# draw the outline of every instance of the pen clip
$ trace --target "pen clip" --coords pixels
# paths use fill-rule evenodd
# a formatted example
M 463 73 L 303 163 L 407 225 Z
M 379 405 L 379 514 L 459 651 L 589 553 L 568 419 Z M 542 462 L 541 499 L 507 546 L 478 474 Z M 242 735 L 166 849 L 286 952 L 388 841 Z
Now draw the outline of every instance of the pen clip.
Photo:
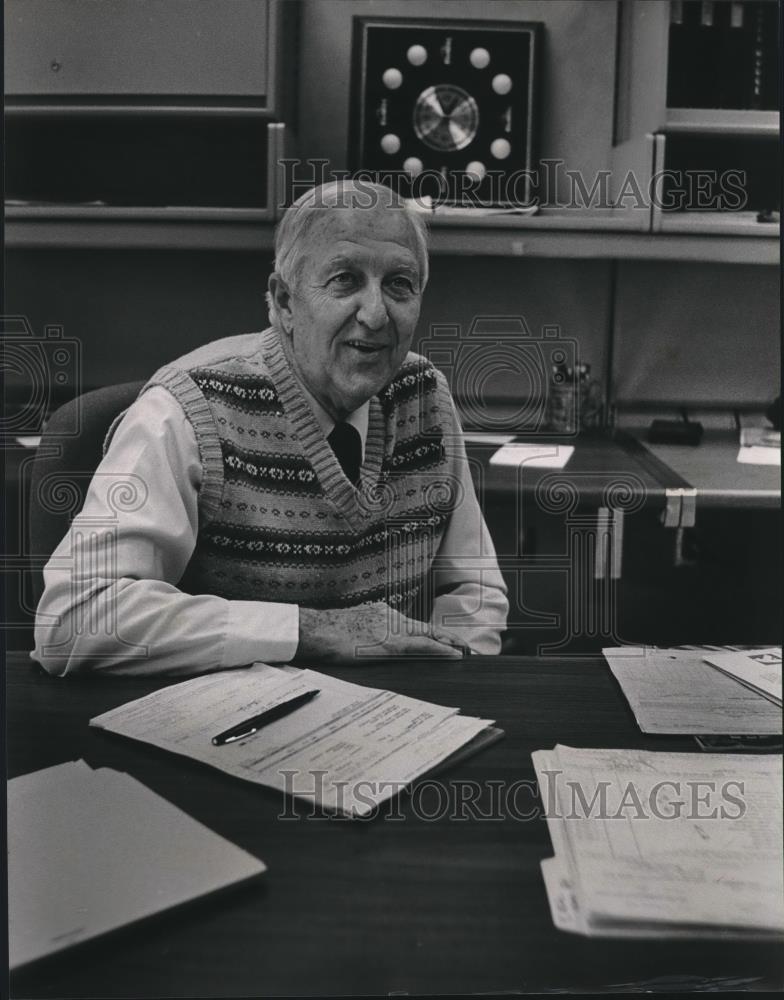
M 320 693 L 317 688 L 300 694 L 282 702 L 252 718 L 247 719 L 212 738 L 211 742 L 215 746 L 221 746 L 240 741 L 253 735 L 268 724 L 286 716 L 311 700 Z
M 240 733 L 224 737 L 214 737 L 212 740 L 213 745 L 224 745 L 239 741 L 248 737 L 254 734 L 258 731 L 258 727 L 254 726 Z

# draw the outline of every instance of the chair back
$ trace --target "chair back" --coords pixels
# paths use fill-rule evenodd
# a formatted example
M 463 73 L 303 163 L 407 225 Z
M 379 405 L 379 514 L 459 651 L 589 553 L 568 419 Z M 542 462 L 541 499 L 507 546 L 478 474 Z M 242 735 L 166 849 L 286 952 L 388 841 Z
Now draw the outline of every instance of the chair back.
M 41 567 L 67 533 L 73 518 L 82 508 L 91 479 L 102 458 L 105 437 L 113 421 L 134 402 L 145 382 L 137 381 L 100 388 L 77 397 L 56 410 L 47 421 L 32 469 L 28 508 L 28 551 L 32 557 L 32 589 L 36 605 L 43 591 L 43 575 Z

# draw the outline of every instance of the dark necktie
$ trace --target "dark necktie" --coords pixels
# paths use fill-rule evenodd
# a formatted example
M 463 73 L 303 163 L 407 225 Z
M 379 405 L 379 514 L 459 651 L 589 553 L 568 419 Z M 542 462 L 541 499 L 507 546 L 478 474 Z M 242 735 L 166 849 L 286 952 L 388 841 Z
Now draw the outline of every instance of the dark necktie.
M 337 422 L 327 440 L 336 456 L 346 476 L 355 486 L 358 482 L 361 463 L 361 440 L 359 432 L 351 425 L 345 422 Z

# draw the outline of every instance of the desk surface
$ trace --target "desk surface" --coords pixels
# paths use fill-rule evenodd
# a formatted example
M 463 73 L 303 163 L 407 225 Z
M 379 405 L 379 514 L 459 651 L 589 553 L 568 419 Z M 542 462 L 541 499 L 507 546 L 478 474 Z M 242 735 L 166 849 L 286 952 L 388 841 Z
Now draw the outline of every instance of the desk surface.
M 66 681 L 47 677 L 16 655 L 7 668 L 8 777 L 76 758 L 126 771 L 228 839 L 262 858 L 270 866 L 263 887 L 248 886 L 140 925 L 17 973 L 11 980 L 13 997 L 170 997 L 489 992 L 593 991 L 619 984 L 673 976 L 687 978 L 669 987 L 678 993 L 689 989 L 692 977 L 739 977 L 738 988 L 769 989 L 782 985 L 782 950 L 778 945 L 731 942 L 619 942 L 582 939 L 553 929 L 538 863 L 552 852 L 544 819 L 521 821 L 504 807 L 501 820 L 419 818 L 408 795 L 400 800 L 400 820 L 279 819 L 285 800 L 277 793 L 231 779 L 195 763 L 87 727 L 89 717 L 155 689 L 155 681 L 104 678 Z M 465 782 L 500 782 L 505 790 L 520 779 L 534 779 L 530 752 L 559 742 L 578 746 L 633 747 L 666 750 L 695 749 L 690 739 L 642 736 L 603 660 L 473 659 L 457 664 L 376 664 L 333 669 L 338 676 L 461 707 L 466 713 L 497 719 L 507 737 L 482 753 L 443 772 L 438 779 L 453 800 Z M 419 811 L 438 812 L 438 802 L 422 788 Z M 519 809 L 534 802 L 529 792 Z
M 737 463 L 738 433 L 708 430 L 699 446 L 653 445 L 646 441 L 647 429 L 616 433 L 588 432 L 561 442 L 574 445 L 576 450 L 563 470 L 488 466 L 487 462 L 498 446 L 471 443 L 468 447 L 468 456 L 476 462 L 475 477 L 482 475 L 485 489 L 503 494 L 533 495 L 547 479 L 557 492 L 559 483 L 569 482 L 575 489 L 581 502 L 590 506 L 623 504 L 630 486 L 638 501 L 628 498 L 631 507 L 664 508 L 667 489 L 687 486 L 697 489 L 697 507 L 746 508 L 779 506 L 781 498 L 781 468 Z M 531 437 L 531 443 L 559 440 Z
M 640 504 L 663 508 L 665 501 L 665 485 L 639 461 L 637 448 L 630 448 L 626 439 L 616 439 L 609 433 L 590 431 L 569 438 L 557 438 L 520 435 L 519 440 L 535 444 L 564 444 L 573 446 L 575 450 L 563 469 L 536 468 L 524 463 L 518 467 L 489 465 L 489 460 L 499 446 L 472 442 L 467 447 L 468 456 L 474 463 L 475 484 L 479 475 L 485 490 L 503 495 L 536 495 L 545 508 L 558 507 L 565 498 L 562 489 L 563 484 L 571 484 L 578 504 L 593 507 L 604 505 L 628 505 L 636 509 Z
M 737 462 L 739 444 L 737 432 L 709 430 L 705 432 L 700 444 L 696 446 L 644 443 L 644 447 L 661 462 L 697 490 L 697 507 L 777 507 L 781 501 L 781 467 L 744 464 Z M 644 442 L 644 433 L 637 436 Z

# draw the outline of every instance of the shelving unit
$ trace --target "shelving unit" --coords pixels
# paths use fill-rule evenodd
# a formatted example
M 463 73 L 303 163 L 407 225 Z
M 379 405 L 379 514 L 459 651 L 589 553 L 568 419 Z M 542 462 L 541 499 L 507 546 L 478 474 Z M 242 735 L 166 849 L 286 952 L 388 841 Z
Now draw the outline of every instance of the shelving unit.
M 71 0 L 67 22 L 47 0 L 7 0 L 6 29 L 10 52 L 25 53 L 26 63 L 12 54 L 7 67 L 8 176 L 14 177 L 15 136 L 21 121 L 28 130 L 55 118 L 62 123 L 121 122 L 154 135 L 156 123 L 169 122 L 172 127 L 213 123 L 217 133 L 232 121 L 256 136 L 266 125 L 265 182 L 252 205 L 230 190 L 223 205 L 217 200 L 169 207 L 168 202 L 94 205 L 73 203 L 45 194 L 7 204 L 6 237 L 9 248 L 138 248 L 244 251 L 270 248 L 277 211 L 284 200 L 280 157 L 293 155 L 291 131 L 275 121 L 289 118 L 293 89 L 283 83 L 283 65 L 295 69 L 298 57 L 291 47 L 291 24 L 299 4 L 277 0 L 237 0 L 231 8 L 238 24 L 256 24 L 256 37 L 242 47 L 248 85 L 238 94 L 238 70 L 213 57 L 213 40 L 196 30 L 181 41 L 180 60 L 156 60 L 130 36 L 117 34 L 116 66 L 102 70 L 91 62 L 94 50 L 86 44 L 97 7 L 89 0 Z M 779 260 L 779 225 L 756 222 L 756 212 L 664 212 L 655 203 L 636 208 L 544 210 L 534 216 L 477 216 L 469 211 L 439 215 L 432 220 L 432 251 L 437 254 L 525 257 L 686 260 L 775 265 Z M 667 166 L 667 141 L 692 137 L 745 139 L 776 145 L 780 114 L 769 109 L 667 107 L 670 18 L 697 0 L 618 0 L 617 92 L 613 146 L 608 161 L 612 167 L 611 198 L 617 196 L 620 178 L 633 173 L 647 194 L 657 171 Z M 150 0 L 148 8 L 160 21 L 160 38 L 188 20 L 181 0 Z M 131 19 L 138 9 L 131 0 L 112 0 L 112 9 Z M 215 0 L 200 0 L 200 11 L 213 7 Z M 742 6 L 752 11 L 759 0 L 743 0 Z M 109 23 L 104 28 L 113 37 L 119 29 Z M 731 1 L 715 0 L 714 9 Z M 54 184 L 58 173 L 48 166 Z
M 706 4 L 685 0 L 670 2 L 666 102 L 662 130 L 655 138 L 654 173 L 664 175 L 667 171 L 715 173 L 720 182 L 732 170 L 737 177 L 742 174 L 745 203 L 720 210 L 700 210 L 699 193 L 680 211 L 668 211 L 657 198 L 652 207 L 652 230 L 657 233 L 712 233 L 763 240 L 779 233 L 779 223 L 771 221 L 774 211 L 780 212 L 779 112 L 775 110 L 778 94 L 777 6 L 767 0 L 748 0 L 732 3 L 727 0 Z
M 4 5 L 6 109 L 25 112 L 90 113 L 104 109 L 108 114 L 187 110 L 215 108 L 255 110 L 271 119 L 286 119 L 289 115 L 290 85 L 285 75 L 286 50 L 281 43 L 291 32 L 291 21 L 297 6 L 276 0 L 198 0 L 113 0 L 107 3 L 79 0 L 62 3 L 49 0 L 7 0 Z
M 5 5 L 6 52 L 6 210 L 10 247 L 45 246 L 43 232 L 52 235 L 54 246 L 121 246 L 128 226 L 148 246 L 168 245 L 172 225 L 274 221 L 284 202 L 280 160 L 291 153 L 291 133 L 283 123 L 293 112 L 293 60 L 286 58 L 293 36 L 298 5 L 275 0 L 202 0 L 198 5 L 185 0 L 113 0 L 105 5 L 86 0 L 52 3 L 47 0 L 9 0 Z
M 778 234 L 742 241 L 733 235 L 687 232 L 683 233 L 653 234 L 594 226 L 578 229 L 555 218 L 537 227 L 519 224 L 519 220 L 495 219 L 483 223 L 436 220 L 431 226 L 430 251 L 436 255 L 586 259 L 672 260 L 777 265 L 780 255 Z M 121 209 L 78 210 L 62 207 L 9 207 L 6 216 L 6 242 L 9 247 L 21 249 L 49 248 L 98 249 L 105 248 L 236 251 L 268 250 L 273 246 L 274 223 L 253 210 L 210 209 L 164 210 L 127 212 Z

